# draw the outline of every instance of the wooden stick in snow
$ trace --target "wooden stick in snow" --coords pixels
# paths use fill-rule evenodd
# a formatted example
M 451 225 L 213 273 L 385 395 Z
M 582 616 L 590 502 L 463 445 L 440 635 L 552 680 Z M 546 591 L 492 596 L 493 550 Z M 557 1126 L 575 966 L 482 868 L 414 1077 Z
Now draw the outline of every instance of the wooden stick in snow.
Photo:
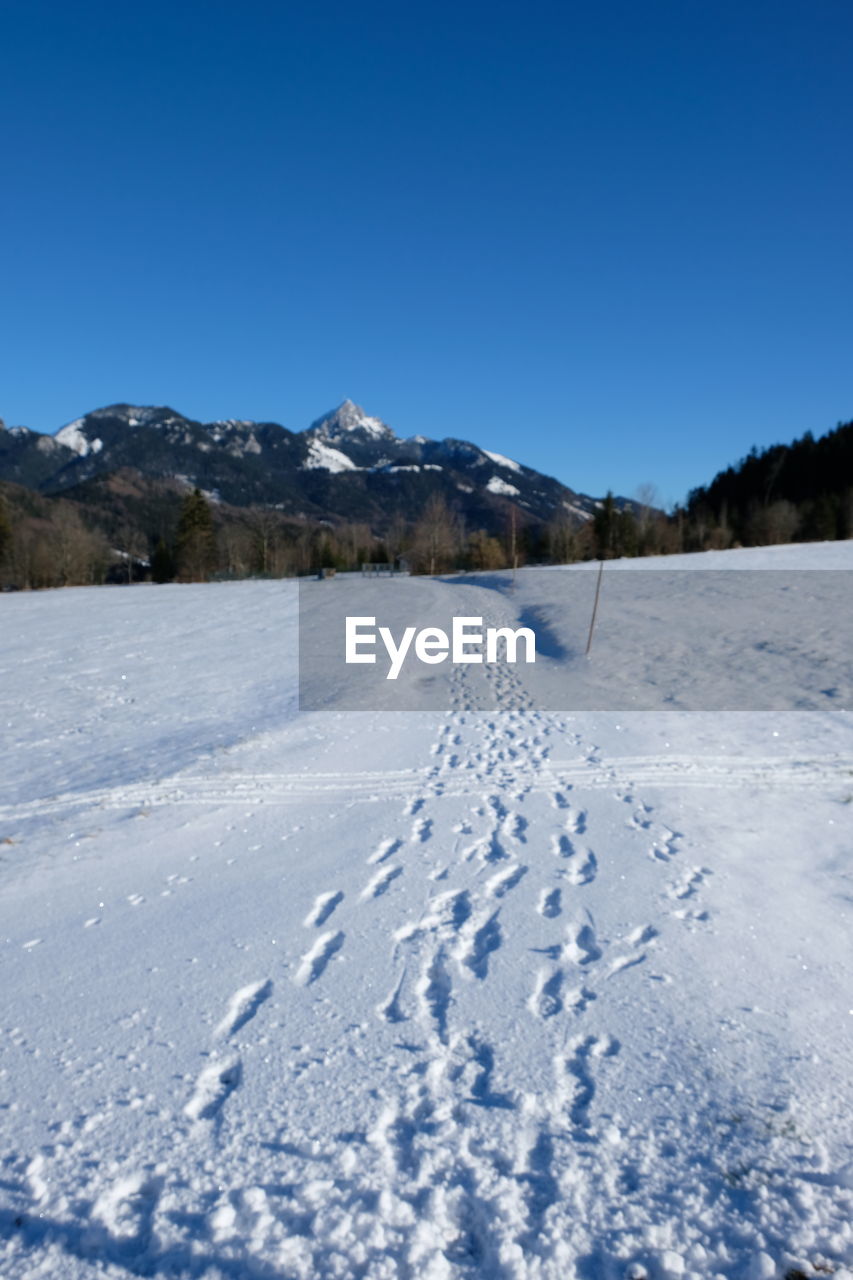
M 587 644 L 585 654 L 589 655 L 592 643 L 594 629 L 599 602 L 600 591 L 604 565 L 603 559 L 600 564 L 597 580 L 594 604 L 591 620 Z

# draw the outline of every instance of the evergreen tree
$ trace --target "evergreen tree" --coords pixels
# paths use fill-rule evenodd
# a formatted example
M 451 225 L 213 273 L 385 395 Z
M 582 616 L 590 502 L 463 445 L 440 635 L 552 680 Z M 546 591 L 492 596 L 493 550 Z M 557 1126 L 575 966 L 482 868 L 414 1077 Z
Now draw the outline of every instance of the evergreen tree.
M 618 554 L 616 549 L 618 522 L 618 514 L 612 492 L 608 490 L 603 504 L 596 512 L 594 518 L 594 527 L 596 550 L 596 558 L 603 560 L 613 557 Z
M 10 547 L 12 538 L 12 531 L 11 524 L 4 499 L 0 496 L 0 560 L 1 562 L 8 548 Z
M 156 583 L 166 583 L 173 580 L 175 576 L 175 566 L 173 557 L 164 540 L 161 537 L 151 558 L 151 573 L 152 581 Z
M 210 507 L 199 489 L 195 488 L 184 500 L 179 520 L 175 547 L 178 572 L 183 579 L 193 581 L 206 581 L 210 573 L 217 567 L 217 548 L 212 516 Z

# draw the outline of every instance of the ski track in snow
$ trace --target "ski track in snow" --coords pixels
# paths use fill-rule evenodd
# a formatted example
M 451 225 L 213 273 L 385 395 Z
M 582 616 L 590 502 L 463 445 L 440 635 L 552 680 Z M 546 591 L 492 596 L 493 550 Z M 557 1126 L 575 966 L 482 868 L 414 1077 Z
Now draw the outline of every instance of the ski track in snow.
M 564 761 L 554 760 L 532 772 L 533 754 L 522 756 L 516 768 L 501 768 L 513 759 L 504 751 L 499 759 L 491 762 L 485 776 L 511 788 L 515 779 L 524 778 L 523 792 L 551 795 L 558 810 L 554 782 L 592 792 L 622 788 L 664 788 L 791 791 L 835 790 L 849 785 L 853 769 L 853 756 L 841 755 L 756 759 L 659 756 L 610 758 L 606 764 L 583 757 Z M 313 771 L 301 778 L 288 774 L 232 775 L 222 772 L 211 778 L 185 772 L 168 781 L 74 791 L 36 802 L 0 804 L 0 821 L 7 825 L 31 818 L 95 808 L 145 811 L 162 807 L 204 807 L 263 805 L 299 806 L 318 799 L 373 804 L 379 799 L 406 799 L 412 784 L 411 770 L 374 773 L 367 771 L 324 773 Z M 468 795 L 471 775 L 483 761 L 482 752 L 472 759 L 452 766 L 457 772 L 442 781 L 442 794 L 448 797 Z M 420 771 L 425 783 L 432 776 L 429 770 Z M 423 799 L 409 803 L 422 806 Z
M 174 1155 L 154 1168 L 139 1149 L 137 1170 L 113 1171 L 90 1201 L 52 1197 L 49 1169 L 66 1170 L 63 1152 L 92 1153 L 81 1134 L 50 1145 L 19 1169 L 10 1158 L 6 1187 L 16 1207 L 5 1224 L 21 1244 L 17 1258 L 48 1256 L 88 1278 L 91 1259 L 106 1259 L 114 1275 L 256 1276 L 268 1280 L 323 1276 L 377 1280 L 601 1280 L 735 1277 L 726 1267 L 738 1230 L 718 1238 L 696 1225 L 712 1198 L 752 1194 L 751 1167 L 741 1168 L 712 1128 L 706 1162 L 677 1165 L 678 1140 L 619 1115 L 614 1089 L 630 1047 L 613 1034 L 613 1010 L 649 983 L 674 981 L 653 966 L 659 951 L 677 972 L 674 942 L 712 918 L 701 897 L 715 874 L 685 833 L 665 823 L 647 794 L 657 788 L 833 788 L 851 775 L 853 757 L 755 759 L 650 757 L 601 760 L 596 744 L 582 741 L 568 718 L 538 712 L 512 668 L 495 667 L 476 690 L 464 668 L 453 675 L 451 705 L 422 770 L 194 777 L 59 796 L 43 804 L 0 807 L 5 822 L 85 808 L 144 810 L 169 806 L 381 804 L 387 832 L 364 844 L 358 863 L 366 882 L 320 885 L 299 908 L 303 928 L 326 931 L 290 940 L 291 998 L 340 1010 L 338 1055 L 328 1077 L 363 1055 L 345 976 L 347 938 L 368 935 L 381 985 L 367 1002 L 389 1064 L 366 1127 L 312 1134 L 311 1109 L 322 1095 L 325 1060 L 272 1022 L 274 979 L 255 980 L 234 991 L 212 1036 L 217 1046 L 175 1108 Z M 514 1024 L 548 1048 L 529 1087 L 507 1079 L 502 1043 L 472 1021 L 472 1011 L 511 973 L 522 983 Z M 599 830 L 603 815 L 627 832 L 624 856 L 643 864 L 665 912 L 655 925 L 640 918 L 602 929 L 596 920 L 621 871 L 612 843 Z M 762 1207 L 756 1194 L 753 1210 L 765 1223 L 736 1277 L 769 1280 L 786 1245 L 785 1231 L 798 1213 Z M 261 1043 L 273 1056 L 285 1102 L 238 1124 Z M 205 1175 L 187 1180 L 180 1163 L 189 1150 L 204 1150 Z M 520 947 L 513 923 L 524 916 L 535 924 L 536 946 Z M 655 1228 L 646 1221 L 655 1196 L 664 1209 Z M 298 1117 L 290 1104 L 302 1087 L 309 1102 Z M 132 893 L 127 904 L 143 906 L 145 895 Z M 240 1053 L 225 1043 L 241 1032 Z M 754 1186 L 772 1180 L 769 1163 Z M 576 755 L 555 761 L 554 746 Z M 849 1239 L 837 1225 L 838 1252 Z M 839 1185 L 839 1206 L 853 1205 Z M 690 1230 L 672 1227 L 679 1213 Z

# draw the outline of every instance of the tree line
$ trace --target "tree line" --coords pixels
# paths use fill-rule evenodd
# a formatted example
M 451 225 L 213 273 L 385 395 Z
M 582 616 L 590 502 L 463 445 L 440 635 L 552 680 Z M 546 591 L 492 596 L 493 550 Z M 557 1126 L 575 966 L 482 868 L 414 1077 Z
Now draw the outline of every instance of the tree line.
M 755 448 L 736 465 L 720 472 L 709 485 L 692 490 L 683 509 L 677 509 L 673 517 L 682 527 L 686 550 L 743 545 L 764 545 L 797 541 L 822 541 L 853 538 L 853 423 L 846 423 L 816 440 L 810 431 L 789 445 L 774 445 L 760 452 Z
M 809 433 L 790 445 L 751 451 L 739 464 L 718 474 L 709 486 L 692 490 L 685 504 L 665 515 L 651 485 L 643 486 L 631 504 L 618 503 L 610 492 L 587 521 L 565 508 L 546 523 L 530 521 L 521 507 L 505 499 L 503 528 L 467 528 L 462 513 L 434 494 L 414 518 L 393 514 L 379 535 L 366 523 L 298 520 L 269 507 L 234 508 L 210 502 L 198 488 L 171 503 L 172 517 L 148 521 L 120 506 L 106 527 L 84 502 L 47 497 L 13 485 L 0 485 L 0 587 L 26 589 L 142 580 L 192 582 L 235 578 L 300 576 L 323 569 L 354 570 L 366 562 L 402 564 L 413 573 L 502 570 L 517 565 L 670 554 L 686 551 L 853 537 L 853 422 L 816 441 Z
M 16 508 L 0 495 L 0 586 L 11 589 L 140 582 L 199 582 L 257 577 L 282 578 L 315 573 L 321 569 L 357 570 L 365 563 L 391 563 L 415 573 L 436 574 L 458 571 L 488 572 L 531 564 L 564 564 L 583 560 L 671 554 L 681 551 L 790 541 L 791 525 L 780 519 L 776 503 L 760 509 L 738 541 L 732 524 L 715 522 L 702 509 L 694 513 L 678 508 L 670 517 L 642 502 L 623 508 L 609 493 L 593 517 L 585 522 L 565 511 L 546 524 L 527 523 L 524 512 L 508 503 L 504 531 L 467 530 L 463 517 L 439 496 L 432 497 L 417 520 L 396 516 L 381 536 L 362 522 L 296 524 L 272 509 L 256 507 L 223 515 L 196 489 L 184 499 L 173 534 L 150 541 L 138 528 L 128 527 L 112 538 L 89 522 L 85 509 L 65 500 L 51 502 L 37 515 L 15 520 Z
M 253 577 L 287 577 L 314 573 L 322 569 L 357 570 L 365 563 L 389 563 L 416 573 L 433 574 L 459 570 L 492 571 L 530 563 L 562 563 L 602 556 L 649 554 L 675 549 L 666 518 L 647 504 L 621 510 L 609 494 L 595 518 L 585 523 L 576 515 L 564 510 L 546 525 L 529 521 L 522 509 L 507 501 L 503 530 L 467 529 L 463 515 L 438 494 L 431 497 L 414 520 L 395 513 L 379 536 L 365 522 L 300 522 L 268 507 L 222 508 L 196 489 L 184 495 L 171 530 L 148 536 L 128 518 L 115 520 L 108 532 L 96 524 L 86 506 L 66 499 L 51 499 L 11 486 L 0 486 L 0 586 L 29 589 L 59 586 L 140 582 L 195 582 Z

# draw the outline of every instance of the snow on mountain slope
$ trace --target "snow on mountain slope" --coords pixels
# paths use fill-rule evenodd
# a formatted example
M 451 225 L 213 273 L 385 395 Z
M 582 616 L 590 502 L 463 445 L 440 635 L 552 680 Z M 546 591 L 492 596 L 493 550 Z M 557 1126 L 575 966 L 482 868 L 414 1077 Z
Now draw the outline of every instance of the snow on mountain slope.
M 483 453 L 495 463 L 510 470 L 520 473 L 521 469 L 520 465 L 516 462 L 498 453 L 483 449 Z
M 306 469 L 323 469 L 336 473 L 358 469 L 347 455 L 319 439 L 314 439 L 309 442 L 307 456 L 302 465 Z
M 57 432 L 54 438 L 58 442 L 71 449 L 81 457 L 85 457 L 92 453 L 98 453 L 102 447 L 102 442 L 99 438 L 90 442 L 80 429 L 80 421 L 67 425 Z
M 790 1269 L 848 1279 L 853 1261 L 849 895 L 853 738 L 845 712 L 577 714 L 544 711 L 519 666 L 440 672 L 446 696 L 431 712 L 295 712 L 296 592 L 292 582 L 70 591 L 4 598 L 0 683 L 3 1015 L 0 1269 L 4 1277 L 428 1277 L 770 1280 Z M 527 593 L 462 580 L 424 584 L 417 626 L 439 607 L 509 622 Z M 322 644 L 327 594 L 343 587 L 367 613 L 404 614 L 401 583 L 354 579 L 305 585 L 303 636 Z M 853 567 L 853 544 L 752 552 L 750 566 Z
M 520 492 L 518 488 L 496 476 L 492 476 L 486 484 L 486 488 L 489 492 L 509 496 L 516 496 Z

